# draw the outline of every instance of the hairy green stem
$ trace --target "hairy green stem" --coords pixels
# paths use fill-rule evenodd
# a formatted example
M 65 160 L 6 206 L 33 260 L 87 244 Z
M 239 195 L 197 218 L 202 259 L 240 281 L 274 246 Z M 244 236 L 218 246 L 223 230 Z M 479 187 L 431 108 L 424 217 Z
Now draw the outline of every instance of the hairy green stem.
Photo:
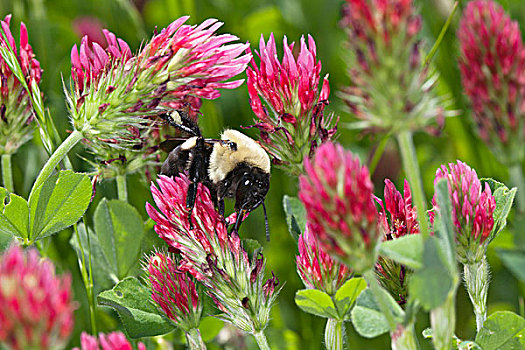
M 262 330 L 261 331 L 255 332 L 253 334 L 254 338 L 255 338 L 260 350 L 270 350 L 270 348 L 267 340 Z
M 206 346 L 202 339 L 200 332 L 198 328 L 193 328 L 191 329 L 185 333 L 188 347 L 191 350 L 205 350 Z
M 455 290 L 449 294 L 444 304 L 437 308 L 431 310 L 430 314 L 430 318 L 432 330 L 432 337 L 435 349 L 440 350 L 448 350 L 452 349 L 452 344 L 455 328 L 455 294 L 456 288 Z
M 118 195 L 118 199 L 122 201 L 128 201 L 127 183 L 126 178 L 126 174 L 124 173 L 125 174 L 120 174 L 116 176 L 117 189 Z
M 14 186 L 13 182 L 12 171 L 11 154 L 5 154 L 1 156 L 2 174 L 4 188 L 8 190 L 10 193 L 14 193 Z
M 344 346 L 343 325 L 343 321 L 331 318 L 329 318 L 326 323 L 324 339 L 326 348 L 328 350 L 343 350 Z
M 399 324 L 396 330 L 391 333 L 391 348 L 394 350 L 415 350 L 419 349 L 419 345 L 416 338 L 415 333 L 414 326 L 412 323 L 406 326 Z
M 81 132 L 75 129 L 62 143 L 55 151 L 49 159 L 41 170 L 33 186 L 31 193 L 37 188 L 51 175 L 54 170 L 71 149 L 81 140 L 82 140 L 83 136 Z
M 521 216 L 525 213 L 525 181 L 522 167 L 520 163 L 517 163 L 509 167 L 509 175 L 512 186 L 517 186 L 518 190 L 516 194 L 517 203 L 517 207 Z
M 397 134 L 397 138 L 402 158 L 403 167 L 412 189 L 412 193 L 414 198 L 414 203 L 416 207 L 420 229 L 423 239 L 429 237 L 428 221 L 427 220 L 425 195 L 423 190 L 421 176 L 416 154 L 411 131 L 402 131 Z
M 468 263 L 464 265 L 464 281 L 475 313 L 477 330 L 479 332 L 482 327 L 487 315 L 486 303 L 489 284 L 489 268 L 485 254 L 481 261 L 476 263 Z

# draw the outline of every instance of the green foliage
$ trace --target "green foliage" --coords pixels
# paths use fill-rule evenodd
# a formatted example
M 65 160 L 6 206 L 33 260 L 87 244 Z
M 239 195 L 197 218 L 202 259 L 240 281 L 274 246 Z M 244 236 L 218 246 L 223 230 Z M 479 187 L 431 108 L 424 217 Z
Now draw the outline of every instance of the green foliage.
M 296 294 L 295 301 L 296 305 L 304 311 L 321 317 L 328 318 L 338 318 L 338 313 L 335 305 L 333 301 L 330 296 L 326 293 L 322 291 L 314 289 L 305 289 L 299 290 Z
M 376 299 L 370 288 L 367 288 L 361 293 L 357 299 L 356 304 L 351 313 L 352 324 L 357 332 L 362 336 L 366 338 L 373 338 L 390 331 L 394 331 L 390 327 L 386 318 L 382 312 Z M 379 289 L 383 299 L 389 301 L 387 306 L 396 319 L 401 323 L 405 314 L 401 307 L 397 303 L 384 289 Z
M 135 277 L 127 277 L 121 281 L 110 290 L 100 293 L 97 298 L 98 304 L 104 306 L 108 306 L 116 310 L 128 335 L 132 338 L 136 338 L 159 335 L 167 333 L 173 330 L 173 326 L 158 312 L 151 298 L 151 291 L 140 283 Z
M 92 191 L 91 182 L 86 174 L 75 173 L 71 171 L 63 171 L 50 177 L 39 187 L 34 190 L 28 203 L 24 198 L 14 194 L 9 194 L 9 204 L 4 204 L 7 197 L 7 190 L 1 188 L 0 195 L 2 202 L 2 213 L 0 213 L 0 231 L 4 235 L 11 235 L 19 238 L 25 242 L 31 243 L 60 231 L 74 224 L 82 217 L 90 202 Z
M 306 224 L 306 211 L 303 204 L 297 197 L 293 197 L 286 195 L 283 198 L 283 206 L 286 216 L 286 220 L 288 227 L 289 232 L 292 237 L 297 241 L 300 234 L 304 232 Z
M 380 246 L 380 253 L 382 257 L 391 259 L 412 269 L 418 269 L 422 266 L 424 243 L 421 235 L 405 235 L 407 236 L 400 237 L 396 239 L 382 242 Z
M 142 219 L 135 208 L 129 204 L 125 202 L 117 200 L 109 200 L 103 199 L 99 204 L 94 215 L 94 227 L 101 247 L 108 262 L 118 279 L 122 279 L 130 274 L 130 272 L 135 266 L 140 258 L 141 244 L 144 234 L 144 227 Z
M 450 294 L 455 290 L 459 279 L 456 265 L 454 235 L 454 230 L 452 220 L 452 210 L 451 203 L 448 192 L 448 185 L 446 180 L 440 180 L 436 185 L 436 198 L 439 209 L 434 220 L 434 235 L 430 237 L 423 242 L 423 252 L 422 267 L 416 270 L 411 278 L 409 286 L 409 294 L 414 298 L 419 301 L 425 310 L 430 310 L 438 307 L 442 305 Z
M 483 350 L 493 350 L 497 349 L 501 350 L 520 349 L 525 348 L 525 319 L 514 313 L 509 311 L 498 311 L 488 317 L 475 339 L 476 343 L 480 345 Z
M 501 259 L 505 265 L 514 275 L 518 279 L 523 283 L 525 283 L 525 250 L 520 249 L 516 248 L 517 249 L 501 249 L 497 250 L 498 255 Z
M 513 204 L 515 196 L 516 196 L 517 188 L 515 187 L 511 189 L 508 188 L 503 184 L 493 179 L 481 179 L 482 184 L 488 183 L 492 193 L 495 199 L 496 205 L 493 216 L 494 220 L 494 226 L 493 230 L 490 235 L 489 240 L 493 240 L 505 227 L 507 223 L 507 218 L 509 214 Z
M 333 297 L 322 291 L 314 289 L 304 289 L 296 292 L 295 301 L 296 305 L 304 311 L 311 314 L 325 318 L 330 318 L 343 321 L 350 318 L 349 312 L 360 294 L 366 287 L 366 283 L 363 278 L 352 278 L 345 282 L 337 291 Z

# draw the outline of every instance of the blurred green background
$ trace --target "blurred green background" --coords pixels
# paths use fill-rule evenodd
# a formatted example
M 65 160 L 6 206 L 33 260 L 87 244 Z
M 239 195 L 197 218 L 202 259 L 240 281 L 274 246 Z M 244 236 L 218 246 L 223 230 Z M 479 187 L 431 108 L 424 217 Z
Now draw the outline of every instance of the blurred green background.
M 69 126 L 64 98 L 62 78 L 69 87 L 71 46 L 80 43 L 79 25 L 85 18 L 97 22 L 128 42 L 134 52 L 150 37 L 155 28 L 161 29 L 181 15 L 191 15 L 189 23 L 197 24 L 210 17 L 217 18 L 225 24 L 219 31 L 233 33 L 256 48 L 261 34 L 266 38 L 273 31 L 279 47 L 284 34 L 291 41 L 298 41 L 301 35 L 311 34 L 316 41 L 318 58 L 323 64 L 322 74 L 330 74 L 331 95 L 328 110 L 340 116 L 342 125 L 352 119 L 337 96 L 337 91 L 349 81 L 345 60 L 345 35 L 338 25 L 343 1 L 327 0 L 279 0 L 271 1 L 225 0 L 1 0 L 0 15 L 13 14 L 11 29 L 17 34 L 19 22 L 24 21 L 28 28 L 30 42 L 44 71 L 41 86 L 46 104 L 62 136 L 66 137 Z M 265 243 L 262 211 L 254 212 L 242 227 L 241 235 L 258 239 L 264 246 L 268 272 L 273 271 L 285 285 L 274 309 L 268 336 L 273 349 L 322 349 L 323 330 L 325 321 L 300 311 L 293 302 L 296 290 L 303 288 L 295 267 L 296 243 L 288 233 L 282 208 L 283 194 L 297 195 L 297 180 L 274 168 L 267 203 L 272 241 Z M 508 183 L 507 171 L 477 137 L 472 126 L 468 104 L 463 94 L 457 64 L 458 46 L 455 33 L 460 15 L 459 10 L 434 59 L 434 66 L 440 74 L 439 93 L 452 98 L 452 108 L 459 111 L 459 116 L 447 119 L 445 129 L 439 138 L 419 133 L 415 138 L 427 199 L 432 197 L 434 171 L 442 164 L 460 159 L 476 169 L 480 177 L 491 177 Z M 249 106 L 246 84 L 233 91 L 223 91 L 220 99 L 204 102 L 200 122 L 205 136 L 216 137 L 224 127 L 237 128 L 251 124 L 254 116 Z M 502 265 L 494 253 L 494 248 L 511 246 L 512 237 L 506 230 L 489 248 L 489 260 L 492 270 L 492 281 L 489 292 L 489 313 L 502 308 L 519 312 L 519 297 L 525 294 L 525 290 Z M 68 270 L 73 274 L 75 298 L 80 302 L 76 317 L 76 330 L 70 345 L 78 345 L 79 331 L 89 329 L 85 292 L 80 277 L 75 254 L 68 244 L 71 231 L 64 231 L 47 242 L 47 253 L 57 264 L 60 271 Z M 26 197 L 37 174 L 47 158 L 35 132 L 35 139 L 20 150 L 14 157 L 15 192 Z M 423 39 L 426 52 L 432 46 L 452 6 L 451 0 L 415 0 L 424 20 Z M 403 177 L 395 143 L 390 142 L 374 177 L 377 195 L 382 195 L 384 177 L 389 177 L 399 184 Z M 461 286 L 458 293 L 456 334 L 463 339 L 474 337 L 475 322 L 467 295 Z M 366 161 L 377 142 L 376 138 L 346 131 L 340 126 L 339 141 Z M 153 202 L 144 176 L 136 175 L 128 180 L 130 202 L 147 218 L 144 208 L 146 201 Z M 381 349 L 390 347 L 387 335 L 373 340 L 361 339 L 347 323 L 348 347 L 352 349 Z M 112 180 L 98 184 L 96 197 L 86 217 L 87 225 L 98 201 L 103 197 L 116 198 L 116 186 Z M 501 3 L 525 30 L 525 6 L 523 0 L 506 0 Z M 104 331 L 121 327 L 111 310 L 99 311 L 99 328 Z M 71 158 L 77 171 L 91 171 L 73 152 Z M 421 313 L 417 327 L 418 333 L 428 326 L 428 315 Z M 258 135 L 253 129 L 244 131 L 254 138 Z M 429 342 L 421 339 L 422 348 L 430 348 Z M 83 154 L 82 146 L 76 146 L 74 153 Z M 247 347 L 254 346 L 251 339 L 247 339 Z

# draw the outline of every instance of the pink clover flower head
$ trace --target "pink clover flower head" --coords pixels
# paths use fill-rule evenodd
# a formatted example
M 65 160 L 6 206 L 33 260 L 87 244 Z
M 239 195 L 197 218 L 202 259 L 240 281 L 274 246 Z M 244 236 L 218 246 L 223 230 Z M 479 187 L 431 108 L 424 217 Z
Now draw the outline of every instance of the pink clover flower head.
M 412 206 L 412 197 L 410 187 L 407 180 L 404 181 L 404 191 L 402 195 L 395 187 L 391 180 L 385 178 L 384 198 L 384 202 L 377 198 L 376 201 L 381 205 L 381 213 L 380 211 L 381 222 L 385 230 L 386 238 L 388 240 L 395 239 L 408 234 L 416 234 L 420 233 L 417 218 L 416 208 Z
M 222 24 L 214 20 L 207 20 L 197 26 L 183 25 L 189 17 L 181 17 L 153 37 L 136 55 L 132 55 L 128 45 L 109 31 L 103 31 L 108 45 L 105 49 L 98 43 L 89 41 L 87 37 L 83 38 L 78 50 L 76 44 L 71 51 L 73 85 L 68 100 L 74 129 L 81 132 L 88 147 L 103 162 L 114 159 L 128 151 L 145 154 L 152 147 L 144 147 L 148 142 L 148 138 L 159 123 L 156 117 L 160 114 L 169 113 L 178 108 L 191 107 L 192 117 L 197 116 L 201 98 L 214 99 L 220 96 L 218 89 L 223 88 L 229 89 L 238 87 L 244 80 L 227 81 L 244 71 L 251 58 L 251 54 L 246 54 L 247 44 L 231 43 L 238 38 L 229 34 L 217 35 L 216 31 Z M 125 154 L 130 163 L 132 154 Z
M 112 332 L 107 334 L 99 333 L 98 337 L 90 335 L 85 332 L 82 332 L 81 337 L 81 348 L 75 348 L 72 350 L 135 350 L 131 344 L 126 337 L 122 332 Z M 145 346 L 142 342 L 138 342 L 137 346 L 137 350 L 146 350 Z
M 182 272 L 177 269 L 176 261 L 172 258 L 171 254 L 167 254 L 162 252 L 156 252 L 149 257 L 146 269 L 152 290 L 152 298 L 162 311 L 176 326 L 188 331 L 193 328 L 198 328 L 201 316 L 202 306 L 195 284 L 190 276 L 186 273 Z
M 132 55 L 128 44 L 124 41 L 108 30 L 104 29 L 103 34 L 108 44 L 105 50 L 97 41 L 91 41 L 87 35 L 83 36 L 79 49 L 74 45 L 71 51 L 71 61 L 72 65 L 71 72 L 75 88 L 80 94 L 92 84 L 97 84 L 99 80 L 103 78 L 105 72 L 111 69 L 116 65 L 123 64 L 130 59 Z
M 30 90 L 39 91 L 38 86 L 41 80 L 42 70 L 39 63 L 36 59 L 29 41 L 27 28 L 22 21 L 20 25 L 20 39 L 18 48 L 10 28 L 11 15 L 7 15 L 4 19 L 0 21 L 0 25 L 4 35 L 0 35 L 0 47 L 19 67 L 11 67 L 5 59 L 0 55 L 0 154 L 11 154 L 16 152 L 18 148 L 31 139 L 33 130 L 30 124 L 34 118 L 34 114 L 29 94 L 20 81 L 20 79 L 24 80 Z
M 318 238 L 324 251 L 345 264 L 355 272 L 361 274 L 373 267 L 377 256 L 376 248 L 380 239 L 379 216 L 373 200 L 373 187 L 368 170 L 365 166 L 361 166 L 358 158 L 338 144 L 327 142 L 319 147 L 312 160 L 305 159 L 305 174 L 300 177 L 299 197 L 305 206 L 309 228 Z
M 463 87 L 472 105 L 474 118 L 481 138 L 487 143 L 503 162 L 510 164 L 522 161 L 525 155 L 525 49 L 518 23 L 510 18 L 501 6 L 494 1 L 476 0 L 468 3 L 464 11 L 457 34 L 459 39 L 461 52 L 460 67 Z
M 496 206 L 495 199 L 487 182 L 483 187 L 474 169 L 472 169 L 466 164 L 458 160 L 457 163 L 449 163 L 448 167 L 443 166 L 437 169 L 434 184 L 443 178 L 447 179 L 449 190 L 450 199 L 452 204 L 452 216 L 456 234 L 456 250 L 460 262 L 471 261 L 479 261 L 485 252 L 487 246 L 494 237 L 490 237 L 494 226 L 494 220 L 493 216 Z M 435 211 L 439 209 L 434 195 L 433 202 Z M 431 214 L 431 221 L 434 222 L 434 214 Z
M 228 234 L 226 220 L 216 211 L 208 189 L 199 183 L 196 200 L 192 213 L 193 230 L 191 229 L 188 218 L 189 212 L 186 206 L 186 196 L 190 182 L 185 175 L 174 178 L 159 176 L 157 180 L 158 187 L 152 184 L 151 191 L 158 210 L 147 202 L 146 209 L 150 217 L 156 222 L 155 232 L 182 257 L 177 269 L 183 272 L 188 272 L 206 287 L 208 293 L 222 313 L 221 318 L 246 332 L 253 333 L 264 329 L 269 321 L 271 308 L 278 294 L 277 287 L 280 281 L 274 276 L 264 282 L 265 260 L 261 253 L 256 254 L 250 259 L 236 231 Z
M 232 89 L 241 85 L 245 80 L 225 81 L 243 72 L 246 68 L 251 58 L 251 54 L 245 52 L 250 44 L 232 43 L 239 38 L 230 34 L 217 35 L 216 31 L 224 24 L 214 19 L 207 19 L 199 25 L 183 25 L 189 17 L 185 16 L 177 19 L 159 33 L 155 35 L 139 54 L 142 64 L 146 68 L 152 67 L 157 71 L 167 70 L 168 88 L 171 100 L 177 101 L 187 95 L 208 99 L 217 99 L 220 95 L 218 88 Z
M 259 50 L 256 54 L 260 60 L 259 67 L 252 58 L 251 65 L 247 70 L 250 105 L 257 118 L 254 125 L 249 126 L 259 128 L 261 135 L 261 143 L 273 156 L 276 163 L 295 174 L 302 174 L 302 161 L 304 157 L 312 155 L 318 145 L 332 138 L 336 132 L 336 128 L 333 116 L 325 117 L 323 113 L 325 107 L 328 103 L 330 89 L 327 74 L 320 83 L 321 62 L 317 60 L 315 40 L 308 34 L 308 41 L 301 37 L 297 58 L 293 54 L 295 43 L 288 44 L 287 37 L 283 38 L 283 48 L 284 52 L 282 61 L 278 59 L 276 44 L 272 33 L 266 43 L 261 35 Z
M 53 264 L 47 260 L 41 260 L 36 250 L 25 251 L 17 245 L 12 245 L 0 258 L 0 321 L 0 342 L 5 344 L 12 349 L 47 349 L 54 348 L 59 349 L 64 347 L 73 329 L 74 318 L 73 313 L 75 307 L 72 299 L 71 284 L 71 279 L 69 275 L 62 277 L 56 276 Z
M 405 179 L 403 194 L 398 191 L 390 179 L 385 179 L 384 198 L 384 202 L 378 198 L 375 199 L 379 204 L 381 208 L 380 213 L 380 222 L 384 232 L 384 240 L 393 240 L 407 235 L 420 233 L 417 218 L 416 208 L 412 206 L 412 197 L 409 183 Z M 412 271 L 405 266 L 386 258 L 379 257 L 375 267 L 378 278 L 383 287 L 388 290 L 400 305 L 405 305 L 408 293 L 408 285 L 407 281 Z
M 334 295 L 337 291 L 346 281 L 352 277 L 352 273 L 348 267 L 335 260 L 322 250 L 316 236 L 307 226 L 305 230 L 299 237 L 298 246 L 299 254 L 296 258 L 297 270 L 300 277 L 306 287 L 310 289 L 317 289 L 325 292 L 330 295 Z
M 351 124 L 353 129 L 362 129 L 368 132 L 395 133 L 404 130 L 425 130 L 432 133 L 438 133 L 444 122 L 444 117 L 453 112 L 445 112 L 445 101 L 434 94 L 432 88 L 436 80 L 436 76 L 429 76 L 426 68 L 422 64 L 424 58 L 420 52 L 421 41 L 417 38 L 421 28 L 421 19 L 416 10 L 412 0 L 347 0 L 343 6 L 343 16 L 341 23 L 348 35 L 348 46 L 353 57 L 348 65 L 351 84 L 343 89 L 341 94 L 351 113 L 359 120 Z M 384 107 L 386 102 L 388 108 Z

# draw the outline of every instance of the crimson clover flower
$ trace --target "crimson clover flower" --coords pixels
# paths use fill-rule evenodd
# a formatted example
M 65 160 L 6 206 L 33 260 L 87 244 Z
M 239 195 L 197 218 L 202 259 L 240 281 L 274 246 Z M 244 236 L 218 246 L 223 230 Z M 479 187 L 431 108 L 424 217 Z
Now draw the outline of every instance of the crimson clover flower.
M 491 236 L 492 230 L 494 226 L 494 220 L 493 216 L 496 205 L 495 201 L 488 183 L 483 187 L 477 176 L 476 171 L 464 163 L 458 160 L 457 163 L 449 163 L 448 168 L 444 165 L 436 171 L 435 183 L 443 178 L 447 179 L 449 189 L 449 193 L 452 204 L 452 213 L 453 221 L 456 233 L 456 249 L 458 258 L 461 263 L 478 262 L 484 256 L 487 246 L 494 237 Z M 434 206 L 434 210 L 439 210 L 434 196 L 433 202 Z M 434 218 L 431 213 L 432 222 Z
M 178 268 L 182 271 L 187 271 L 203 284 L 219 309 L 223 312 L 220 318 L 253 335 L 261 333 L 269 322 L 269 313 L 278 293 L 275 289 L 279 282 L 275 276 L 265 282 L 264 277 L 265 259 L 259 252 L 250 260 L 236 231 L 228 234 L 226 221 L 215 209 L 209 190 L 199 183 L 195 205 L 192 214 L 193 229 L 190 229 L 189 213 L 186 207 L 186 197 L 190 181 L 184 174 L 174 179 L 160 175 L 157 180 L 158 187 L 151 185 L 152 194 L 159 211 L 147 202 L 146 209 L 150 217 L 156 222 L 155 230 L 160 237 L 180 254 L 182 259 Z
M 0 50 L 13 53 L 16 60 L 21 69 L 22 77 L 18 77 L 11 69 L 5 60 L 0 55 L 0 154 L 12 154 L 16 152 L 18 148 L 32 138 L 32 129 L 31 122 L 34 118 L 30 97 L 25 88 L 21 83 L 19 78 L 25 80 L 25 84 L 31 89 L 33 85 L 37 85 L 40 83 L 42 71 L 40 67 L 40 63 L 36 60 L 31 46 L 28 40 L 28 33 L 25 24 L 21 21 L 20 28 L 20 44 L 17 49 L 15 40 L 11 32 L 10 27 L 11 15 L 7 15 L 0 23 L 5 37 L 0 33 Z
M 259 129 L 261 137 L 260 142 L 274 158 L 274 162 L 294 174 L 301 174 L 303 170 L 302 163 L 305 156 L 311 156 L 318 144 L 324 143 L 332 138 L 336 131 L 336 127 L 332 116 L 327 117 L 323 115 L 324 107 L 328 103 L 329 89 L 328 74 L 324 77 L 320 91 L 319 88 L 321 62 L 316 59 L 316 47 L 314 39 L 309 35 L 307 45 L 305 39 L 301 37 L 299 54 L 295 59 L 293 52 L 295 43 L 289 44 L 284 36 L 283 45 L 284 55 L 281 63 L 278 58 L 274 36 L 271 34 L 267 44 L 261 35 L 259 49 L 256 53 L 260 60 L 259 67 L 252 58 L 251 66 L 247 70 L 250 105 L 257 118 L 255 125 L 251 126 Z
M 341 145 L 328 142 L 319 147 L 312 160 L 305 159 L 305 174 L 300 177 L 299 197 L 305 206 L 308 223 L 312 232 L 316 234 L 321 244 L 322 249 L 345 264 L 355 272 L 361 274 L 372 268 L 376 261 L 377 254 L 376 249 L 381 236 L 378 224 L 379 216 L 373 200 L 373 187 L 368 170 L 365 166 L 361 166 L 358 158 L 353 156 L 351 152 L 345 151 Z
M 525 155 L 525 51 L 518 23 L 511 20 L 500 5 L 492 1 L 481 0 L 469 2 L 464 11 L 457 34 L 459 39 L 461 48 L 460 67 L 463 87 L 472 105 L 474 119 L 477 125 L 480 136 L 503 162 L 510 165 L 521 162 Z
M 62 277 L 56 276 L 54 265 L 48 260 L 41 260 L 36 250 L 30 250 L 26 252 L 19 246 L 13 244 L 0 258 L 0 342 L 11 349 L 61 349 L 66 345 L 70 334 L 73 329 L 73 318 L 74 304 L 71 291 L 71 279 L 69 275 Z
M 133 350 L 133 346 L 129 342 L 124 334 L 120 332 L 112 332 L 107 334 L 99 333 L 98 337 L 90 335 L 85 332 L 82 332 L 81 337 L 81 348 L 75 348 L 72 350 Z M 145 345 L 140 341 L 137 346 L 137 350 L 146 350 Z
M 375 199 L 381 205 L 380 218 L 380 222 L 384 232 L 384 240 L 394 240 L 403 236 L 407 235 L 420 233 L 417 218 L 416 208 L 412 204 L 412 197 L 410 187 L 405 179 L 403 194 L 398 191 L 393 183 L 389 179 L 385 179 L 384 198 L 384 202 L 378 198 Z M 386 288 L 399 304 L 405 304 L 408 293 L 408 285 L 407 280 L 411 271 L 404 266 L 395 262 L 391 259 L 379 257 L 376 266 L 376 273 L 381 284 Z
M 197 26 L 183 25 L 189 17 L 181 17 L 157 34 L 142 48 L 138 54 L 133 56 L 127 44 L 108 31 L 103 31 L 108 45 L 105 49 L 84 37 L 79 48 L 75 45 L 71 52 L 72 68 L 72 87 L 68 97 L 68 102 L 73 126 L 76 132 L 80 132 L 93 153 L 109 162 L 116 158 L 132 158 L 125 151 L 148 153 L 153 150 L 147 142 L 152 127 L 156 124 L 153 118 L 159 114 L 176 108 L 190 100 L 192 106 L 198 105 L 200 98 L 214 99 L 220 96 L 219 88 L 231 89 L 240 85 L 244 80 L 226 81 L 245 70 L 252 55 L 244 54 L 248 44 L 232 43 L 238 38 L 229 34 L 218 35 L 214 32 L 223 24 L 213 19 L 209 19 Z M 141 168 L 136 163 L 134 168 Z M 148 163 L 149 158 L 142 163 Z
M 316 236 L 307 225 L 304 232 L 299 237 L 298 244 L 299 254 L 296 258 L 297 270 L 300 277 L 306 287 L 310 289 L 317 289 L 325 292 L 330 295 L 334 295 L 339 288 L 352 276 L 350 269 L 332 258 L 325 252 L 321 248 Z
M 194 283 L 191 277 L 186 273 L 182 272 L 177 269 L 176 262 L 171 255 L 160 252 L 156 252 L 148 258 L 148 264 L 146 270 L 152 290 L 152 297 L 155 302 L 167 317 L 176 326 L 187 332 L 191 329 L 198 328 L 200 321 L 202 310 L 202 305 Z
M 428 77 L 427 68 L 422 66 L 423 58 L 420 51 L 421 41 L 417 38 L 421 28 L 421 18 L 416 12 L 412 0 L 347 0 L 343 6 L 343 16 L 341 24 L 347 32 L 351 58 L 348 65 L 351 82 L 350 86 L 343 89 L 341 95 L 352 113 L 360 120 L 350 124 L 354 128 L 373 132 L 396 133 L 405 130 L 415 131 L 425 129 L 433 131 L 436 120 L 441 127 L 445 113 L 442 99 L 436 97 L 431 90 L 438 77 Z

